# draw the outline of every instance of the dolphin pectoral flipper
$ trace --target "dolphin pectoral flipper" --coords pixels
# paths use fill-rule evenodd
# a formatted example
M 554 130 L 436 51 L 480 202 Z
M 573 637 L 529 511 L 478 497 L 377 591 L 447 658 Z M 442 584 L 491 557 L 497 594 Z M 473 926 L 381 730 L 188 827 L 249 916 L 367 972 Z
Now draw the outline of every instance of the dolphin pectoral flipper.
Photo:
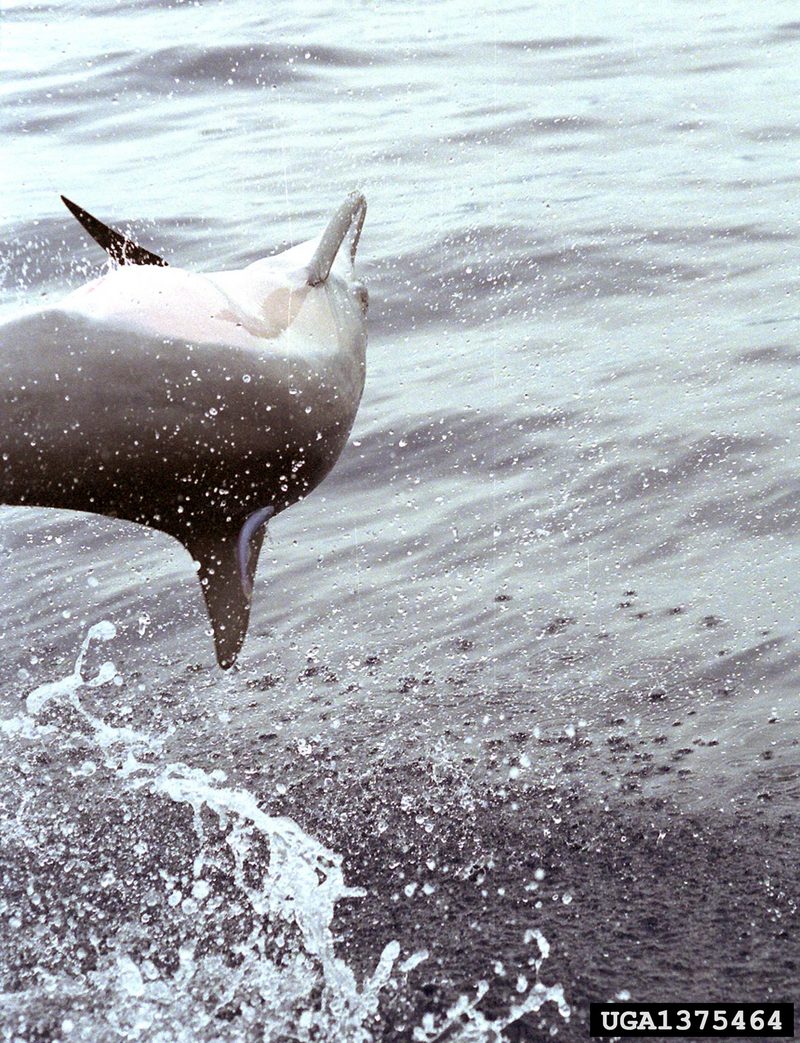
M 359 192 L 353 192 L 347 197 L 334 214 L 320 238 L 313 256 L 307 268 L 307 281 L 310 286 L 319 286 L 327 280 L 339 250 L 346 237 L 350 236 L 350 260 L 354 261 L 366 214 L 366 201 L 364 195 Z
M 62 195 L 61 199 L 73 215 L 94 240 L 120 265 L 131 264 L 169 267 L 168 263 L 164 259 L 140 246 L 119 232 L 111 228 Z
M 221 534 L 198 535 L 182 541 L 199 565 L 199 577 L 213 631 L 217 661 L 224 670 L 233 666 L 244 641 L 248 629 L 253 581 L 264 534 L 264 523 L 274 512 L 270 507 L 268 515 L 251 526 L 246 538 L 246 559 L 244 565 L 244 581 L 242 571 L 241 536 L 232 531 Z M 242 528 L 242 533 L 254 516 L 252 515 Z M 263 514 L 258 510 L 255 515 Z

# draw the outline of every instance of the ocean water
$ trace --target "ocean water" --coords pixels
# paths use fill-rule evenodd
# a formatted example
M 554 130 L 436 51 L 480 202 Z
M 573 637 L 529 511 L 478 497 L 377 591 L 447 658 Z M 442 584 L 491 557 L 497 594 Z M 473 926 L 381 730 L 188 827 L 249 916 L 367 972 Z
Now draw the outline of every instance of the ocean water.
M 583 1039 L 586 998 L 614 998 L 643 957 L 642 934 L 619 934 L 618 971 L 587 985 L 600 882 L 586 858 L 571 884 L 540 897 L 555 872 L 544 856 L 570 816 L 552 802 L 583 800 L 624 822 L 634 807 L 650 828 L 656 807 L 710 829 L 717 820 L 787 823 L 800 798 L 798 418 L 798 115 L 800 23 L 792 3 L 501 3 L 196 3 L 84 2 L 4 5 L 1 33 L 4 150 L 1 318 L 30 303 L 51 303 L 102 269 L 105 260 L 59 203 L 62 192 L 177 265 L 205 271 L 238 266 L 317 233 L 346 192 L 359 186 L 370 204 L 358 259 L 371 298 L 367 387 L 349 446 L 323 486 L 272 523 L 259 568 L 249 636 L 235 672 L 220 673 L 189 555 L 163 535 L 95 516 L 16 508 L 0 510 L 0 674 L 5 843 L 0 878 L 3 1039 Z M 747 959 L 707 965 L 709 988 L 745 981 Z M 777 993 L 791 980 L 791 958 L 766 947 Z M 770 883 L 769 901 L 788 925 L 797 895 Z M 685 992 L 636 997 L 684 999 L 698 970 L 690 959 L 675 972 Z M 484 920 L 489 925 L 458 959 L 458 934 Z M 523 823 L 507 844 L 492 832 L 498 821 Z M 471 898 L 453 898 L 452 881 L 471 881 Z M 692 899 L 675 891 L 666 903 L 675 915 Z

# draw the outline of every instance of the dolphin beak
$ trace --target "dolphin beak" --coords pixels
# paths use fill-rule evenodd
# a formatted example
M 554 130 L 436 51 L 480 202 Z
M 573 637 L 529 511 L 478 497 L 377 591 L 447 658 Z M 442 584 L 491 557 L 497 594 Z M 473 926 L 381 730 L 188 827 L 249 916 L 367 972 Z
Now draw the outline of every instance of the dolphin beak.
M 353 192 L 345 200 L 334 214 L 322 235 L 307 270 L 307 281 L 310 286 L 322 285 L 327 279 L 340 248 L 346 237 L 350 235 L 350 260 L 354 262 L 359 241 L 365 218 L 367 205 L 364 195 L 359 192 Z

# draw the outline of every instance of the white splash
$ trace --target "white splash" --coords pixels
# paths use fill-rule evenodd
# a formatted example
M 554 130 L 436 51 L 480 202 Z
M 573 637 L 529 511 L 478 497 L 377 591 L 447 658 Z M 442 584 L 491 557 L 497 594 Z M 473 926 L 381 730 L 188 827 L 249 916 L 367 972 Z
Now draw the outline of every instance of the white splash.
M 534 962 L 537 981 L 528 989 L 526 979 L 519 979 L 522 983 L 522 989 L 517 985 L 517 991 L 527 991 L 520 1003 L 512 1004 L 506 1016 L 490 1019 L 477 1007 L 489 991 L 489 984 L 485 981 L 478 982 L 474 997 L 463 995 L 449 1008 L 443 1018 L 437 1019 L 431 1014 L 424 1015 L 422 1025 L 415 1029 L 412 1038 L 415 1043 L 433 1043 L 446 1039 L 450 1043 L 499 1043 L 506 1038 L 504 1034 L 505 1030 L 527 1015 L 538 1012 L 547 1003 L 555 1004 L 561 1017 L 566 1021 L 570 1021 L 571 1011 L 561 984 L 545 985 L 539 979 L 541 968 L 550 951 L 549 943 L 541 931 L 537 928 L 525 931 L 524 944 L 536 941 L 540 955 Z
M 71 672 L 66 678 L 37 687 L 26 698 L 27 713 L 0 723 L 0 733 L 11 739 L 46 742 L 73 741 L 76 714 L 82 743 L 98 748 L 114 799 L 126 808 L 137 796 L 190 807 L 197 851 L 174 878 L 155 861 L 155 900 L 159 918 L 180 938 L 177 969 L 158 967 L 135 946 L 137 923 L 116 925 L 95 968 L 87 972 L 39 973 L 36 986 L 0 995 L 0 1007 L 25 1021 L 27 1009 L 57 1000 L 68 1040 L 122 1039 L 155 1043 L 194 1043 L 201 1040 L 232 1043 L 333 1040 L 339 1043 L 372 1043 L 382 991 L 429 958 L 425 950 L 400 959 L 400 945 L 393 940 L 384 947 L 373 973 L 359 983 L 353 969 L 336 953 L 333 926 L 337 902 L 366 893 L 345 883 L 341 857 L 304 831 L 289 817 L 269 815 L 249 790 L 229 784 L 222 770 L 208 771 L 179 762 L 165 763 L 162 755 L 166 737 L 110 725 L 83 705 L 80 692 L 121 682 L 113 662 L 105 661 L 93 677 L 83 677 L 90 644 L 114 639 L 117 629 L 107 620 L 90 628 Z M 517 999 L 504 1017 L 491 1020 L 478 1007 L 490 987 L 479 981 L 473 997 L 463 996 L 440 1018 L 428 1013 L 410 1037 L 417 1043 L 446 1039 L 458 1043 L 486 1043 L 503 1040 L 505 1028 L 552 1002 L 566 1021 L 571 1015 L 561 986 L 541 983 L 540 970 L 550 946 L 539 930 L 532 927 L 523 941 L 538 944 L 534 983 L 518 978 Z M 242 927 L 229 949 L 198 951 L 198 923 L 218 935 L 231 911 Z M 98 764 L 88 758 L 70 772 L 75 776 L 95 775 Z M 148 846 L 132 833 L 132 853 L 143 856 Z M 101 876 L 100 887 L 114 884 L 114 868 Z M 59 717 L 59 704 L 71 708 L 70 717 Z M 15 825 L 24 827 L 26 816 L 15 815 Z M 224 895 L 216 882 L 226 880 Z M 155 813 L 146 803 L 144 815 Z
M 339 856 L 303 831 L 291 818 L 268 815 L 248 790 L 227 785 L 224 771 L 206 771 L 182 763 L 154 764 L 139 757 L 162 749 L 165 738 L 109 725 L 82 705 L 80 690 L 101 688 L 119 678 L 113 663 L 106 661 L 92 678 L 84 678 L 85 659 L 93 641 L 111 641 L 117 630 L 109 621 L 92 626 L 81 646 L 72 672 L 66 678 L 37 687 L 26 697 L 27 714 L 0 722 L 0 735 L 31 740 L 58 735 L 58 725 L 36 721 L 46 709 L 53 720 L 59 703 L 70 705 L 90 731 L 89 739 L 103 752 L 105 765 L 125 787 L 118 800 L 142 791 L 191 807 L 199 852 L 191 868 L 191 887 L 172 885 L 164 903 L 165 912 L 179 921 L 219 915 L 219 900 L 205 876 L 229 870 L 219 844 L 233 857 L 235 890 L 244 900 L 243 914 L 253 921 L 248 938 L 236 945 L 237 967 L 217 955 L 196 956 L 192 943 L 181 948 L 178 971 L 168 975 L 146 960 L 140 966 L 126 949 L 123 937 L 84 980 L 41 974 L 42 989 L 0 995 L 5 1011 L 23 1011 L 30 1001 L 52 994 L 68 1000 L 69 1039 L 96 1039 L 101 1019 L 112 1032 L 106 1038 L 181 1043 L 202 1039 L 300 1040 L 336 1039 L 346 1043 L 367 1043 L 374 1038 L 368 1025 L 377 1013 L 381 991 L 389 984 L 401 951 L 396 940 L 386 944 L 373 973 L 360 985 L 351 967 L 336 954 L 332 926 L 337 901 L 365 895 L 362 890 L 346 886 Z M 276 921 L 299 933 L 299 944 L 287 937 L 280 962 L 268 955 L 267 927 L 274 931 Z M 270 858 L 260 879 L 253 881 L 251 851 L 258 840 L 267 840 Z M 216 1015 L 230 1003 L 241 1013 L 228 1033 Z M 428 955 L 417 952 L 396 970 L 404 975 Z M 209 813 L 218 821 L 214 841 L 206 835 Z
M 363 1028 L 364 1021 L 377 1011 L 380 991 L 388 982 L 401 949 L 395 940 L 385 945 L 376 969 L 360 989 L 350 966 L 336 955 L 331 927 L 337 902 L 345 897 L 364 897 L 365 891 L 345 885 L 340 857 L 307 834 L 290 818 L 270 816 L 259 807 L 256 799 L 248 790 L 224 787 L 225 773 L 218 770 L 210 773 L 181 764 L 170 764 L 151 781 L 137 783 L 192 807 L 195 825 L 202 843 L 204 836 L 202 813 L 205 808 L 216 815 L 221 826 L 232 825 L 225 838 L 235 862 L 234 878 L 239 890 L 247 896 L 251 910 L 261 917 L 280 918 L 301 928 L 304 954 L 320 962 L 324 982 L 323 1003 L 324 1024 L 317 1020 L 315 1027 L 338 1033 L 341 1039 L 358 1041 L 372 1038 Z M 255 886 L 247 879 L 245 868 L 254 832 L 269 840 L 270 856 L 267 872 Z M 195 879 L 200 880 L 203 868 L 202 859 L 194 865 Z M 256 935 L 250 941 L 257 946 Z M 255 926 L 254 935 L 262 928 Z

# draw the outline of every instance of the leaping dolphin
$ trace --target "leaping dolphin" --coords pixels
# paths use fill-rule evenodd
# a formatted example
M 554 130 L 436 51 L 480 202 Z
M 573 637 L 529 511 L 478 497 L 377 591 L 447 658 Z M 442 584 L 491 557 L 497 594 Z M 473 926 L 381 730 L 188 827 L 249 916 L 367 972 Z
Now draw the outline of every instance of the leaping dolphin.
M 346 443 L 364 388 L 367 294 L 354 275 L 354 260 L 366 212 L 364 196 L 353 192 L 338 209 L 320 237 L 237 270 L 200 274 L 174 267 L 64 198 L 66 206 L 116 263 L 104 275 L 68 295 L 59 304 L 20 315 L 0 325 L 0 503 L 79 510 L 125 519 L 164 531 L 181 542 L 196 561 L 221 668 L 234 664 L 247 630 L 256 567 L 267 521 L 311 492 L 331 470 Z

